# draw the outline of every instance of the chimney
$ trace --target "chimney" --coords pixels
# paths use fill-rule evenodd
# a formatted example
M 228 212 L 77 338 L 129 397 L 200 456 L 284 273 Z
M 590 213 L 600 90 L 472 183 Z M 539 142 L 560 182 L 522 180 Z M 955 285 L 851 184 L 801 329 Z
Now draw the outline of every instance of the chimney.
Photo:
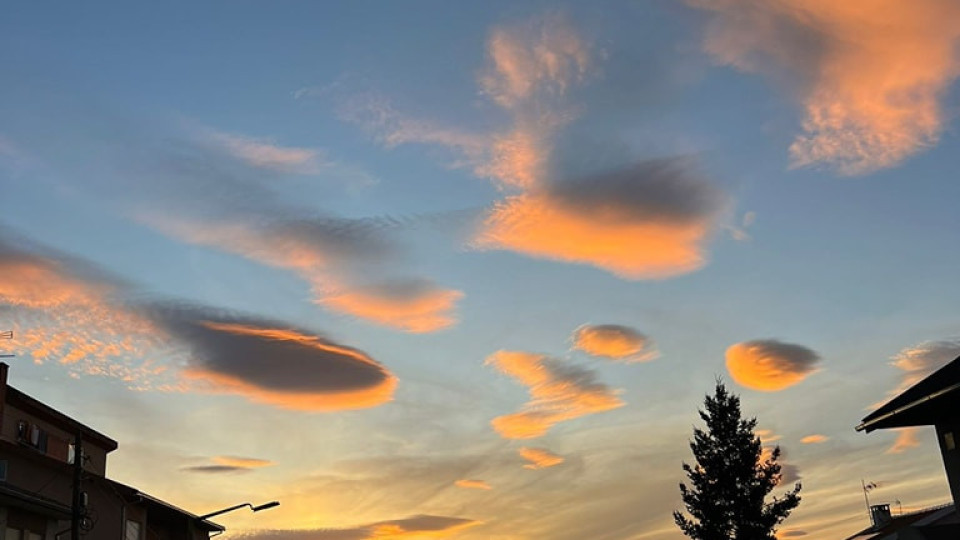
M 892 517 L 889 504 L 879 504 L 870 506 L 870 513 L 872 522 L 874 529 L 878 529 L 891 522 L 892 521 Z

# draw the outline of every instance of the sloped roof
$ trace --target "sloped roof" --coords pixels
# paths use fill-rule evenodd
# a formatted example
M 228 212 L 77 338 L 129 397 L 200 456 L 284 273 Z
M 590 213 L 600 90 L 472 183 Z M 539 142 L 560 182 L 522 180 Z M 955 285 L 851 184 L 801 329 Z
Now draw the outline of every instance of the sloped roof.
M 944 420 L 956 420 L 960 409 L 960 356 L 943 367 L 906 390 L 864 418 L 856 430 L 869 432 L 879 429 L 883 429 L 937 424 Z

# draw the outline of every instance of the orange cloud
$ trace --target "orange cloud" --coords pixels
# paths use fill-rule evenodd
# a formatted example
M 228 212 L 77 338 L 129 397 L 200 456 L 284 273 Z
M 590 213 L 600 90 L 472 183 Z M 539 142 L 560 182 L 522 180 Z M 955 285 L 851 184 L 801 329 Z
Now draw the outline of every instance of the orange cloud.
M 535 470 L 546 468 L 558 465 L 564 462 L 564 458 L 555 454 L 544 448 L 536 448 L 522 447 L 517 451 L 521 457 L 530 462 L 524 465 L 524 468 Z
M 594 356 L 601 356 L 629 362 L 639 362 L 651 360 L 659 356 L 655 350 L 651 350 L 649 338 L 634 329 L 619 325 L 583 325 L 573 333 L 573 347 Z
M 391 401 L 397 380 L 378 363 L 359 351 L 295 329 L 277 327 L 265 321 L 245 320 L 217 320 L 216 314 L 193 308 L 160 308 L 150 314 L 158 324 L 190 348 L 188 366 L 179 373 L 197 389 L 212 392 L 242 395 L 252 401 L 294 410 L 313 411 L 328 411 L 370 408 Z
M 897 433 L 897 437 L 893 445 L 884 453 L 891 454 L 897 454 L 902 453 L 921 444 L 918 435 L 918 428 L 903 428 L 899 429 L 894 429 Z
M 704 246 L 725 203 L 725 197 L 710 184 L 691 172 L 683 159 L 659 159 L 642 162 L 621 170 L 552 185 L 547 189 L 510 197 L 497 204 L 488 215 L 474 245 L 482 249 L 506 249 L 537 257 L 596 266 L 627 279 L 663 278 L 696 270 L 705 264 Z
M 274 464 L 272 461 L 268 460 L 254 458 L 233 456 L 215 456 L 210 460 L 219 465 L 229 466 L 250 469 L 266 467 Z
M 793 166 L 805 166 L 821 162 L 834 165 L 841 174 L 854 175 L 890 167 L 936 143 L 943 128 L 942 98 L 960 72 L 957 44 L 960 37 L 960 5 L 952 0 L 879 0 L 872 2 L 834 2 L 830 0 L 687 0 L 691 4 L 714 13 L 705 37 L 705 49 L 721 63 L 786 79 L 785 83 L 798 94 L 805 112 L 802 123 L 803 131 L 789 147 Z
M 556 360 L 540 355 L 522 352 L 499 351 L 487 358 L 486 363 L 517 380 L 528 388 L 531 400 L 519 412 L 495 418 L 491 423 L 493 427 L 502 437 L 510 439 L 527 439 L 542 436 L 554 425 L 560 422 L 614 409 L 626 404 L 616 396 L 618 392 L 596 381 L 594 373 L 588 370 L 563 364 Z
M 785 343 L 775 340 L 755 340 L 735 344 L 726 350 L 726 366 L 731 376 L 738 384 L 755 390 L 768 391 L 779 391 L 799 383 L 816 370 L 816 364 L 821 360 L 815 352 L 803 346 Z
M 813 434 L 801 438 L 800 442 L 803 444 L 816 444 L 826 442 L 830 437 L 820 434 Z
M 464 296 L 461 291 L 442 289 L 424 279 L 391 280 L 373 285 L 352 285 L 348 280 L 363 272 L 359 269 L 382 264 L 385 256 L 392 252 L 391 247 L 374 235 L 376 223 L 358 220 L 319 219 L 283 220 L 263 226 L 239 222 L 206 222 L 171 219 L 167 216 L 141 215 L 141 220 L 159 230 L 186 241 L 235 253 L 260 263 L 292 271 L 311 285 L 315 302 L 327 308 L 385 326 L 414 333 L 437 331 L 455 324 L 455 303 Z
M 486 482 L 482 480 L 470 479 L 459 479 L 454 484 L 458 487 L 469 489 L 492 490 L 493 488 Z
M 386 286 L 361 288 L 323 297 L 319 300 L 321 304 L 333 310 L 351 315 L 386 326 L 397 328 L 412 333 L 421 333 L 437 331 L 451 326 L 456 323 L 453 313 L 457 301 L 464 296 L 461 292 L 414 284 L 404 289 Z
M 782 438 L 779 434 L 775 434 L 772 430 L 764 429 L 759 429 L 755 431 L 755 436 L 761 439 L 763 443 L 768 443 L 777 441 Z
M 483 522 L 467 519 L 428 515 L 419 515 L 401 519 L 377 522 L 352 528 L 307 530 L 263 530 L 244 534 L 243 538 L 250 540 L 388 540 L 434 538 L 448 538 Z

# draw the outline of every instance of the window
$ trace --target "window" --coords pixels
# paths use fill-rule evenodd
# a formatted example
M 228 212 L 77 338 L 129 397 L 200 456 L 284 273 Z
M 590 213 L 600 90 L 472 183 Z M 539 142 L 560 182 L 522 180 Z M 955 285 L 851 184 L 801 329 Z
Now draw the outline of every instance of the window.
M 125 535 L 124 540 L 140 540 L 140 523 L 132 520 L 126 520 L 125 527 Z
M 43 429 L 37 425 L 28 423 L 24 420 L 19 420 L 17 426 L 17 439 L 22 443 L 46 453 L 48 444 L 48 433 Z
M 26 536 L 24 540 L 43 540 L 43 536 L 41 534 L 33 532 L 25 532 L 25 536 Z
M 947 450 L 954 450 L 956 446 L 955 444 L 954 435 L 952 432 L 946 432 L 944 435 L 945 446 Z
M 4 540 L 21 540 L 21 530 L 7 527 L 5 531 Z

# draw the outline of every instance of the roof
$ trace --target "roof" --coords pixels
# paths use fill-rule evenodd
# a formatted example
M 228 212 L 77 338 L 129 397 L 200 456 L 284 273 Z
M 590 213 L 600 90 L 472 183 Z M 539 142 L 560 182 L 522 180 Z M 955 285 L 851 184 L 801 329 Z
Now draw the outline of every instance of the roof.
M 71 508 L 62 504 L 57 501 L 43 497 L 39 495 L 16 487 L 4 482 L 0 482 L 0 505 L 19 508 L 57 519 L 68 519 L 71 515 Z
M 117 449 L 118 443 L 109 437 L 83 424 L 59 411 L 20 391 L 8 384 L 7 389 L 7 402 L 36 416 L 69 430 L 79 428 L 83 434 L 85 440 L 91 441 L 109 452 Z
M 195 521 L 200 528 L 208 532 L 224 532 L 226 528 L 209 520 L 203 519 L 199 516 L 141 491 L 134 487 L 123 484 L 114 480 L 104 478 L 104 480 L 113 486 L 118 492 L 123 493 L 125 497 L 135 498 L 150 506 L 152 515 L 179 515 Z
M 960 356 L 906 390 L 864 418 L 856 430 L 870 432 L 877 429 L 882 429 L 915 426 L 934 425 L 946 420 L 956 420 L 960 406 Z
M 914 512 L 893 517 L 891 521 L 879 528 L 869 527 L 847 538 L 846 540 L 881 540 L 898 531 L 907 527 L 912 526 L 921 528 L 926 538 L 927 533 L 943 527 L 950 527 L 950 525 L 940 525 L 940 522 L 956 516 L 953 503 L 924 509 Z M 937 536 L 932 536 L 928 538 L 940 538 Z M 948 538 L 955 539 L 955 535 Z

